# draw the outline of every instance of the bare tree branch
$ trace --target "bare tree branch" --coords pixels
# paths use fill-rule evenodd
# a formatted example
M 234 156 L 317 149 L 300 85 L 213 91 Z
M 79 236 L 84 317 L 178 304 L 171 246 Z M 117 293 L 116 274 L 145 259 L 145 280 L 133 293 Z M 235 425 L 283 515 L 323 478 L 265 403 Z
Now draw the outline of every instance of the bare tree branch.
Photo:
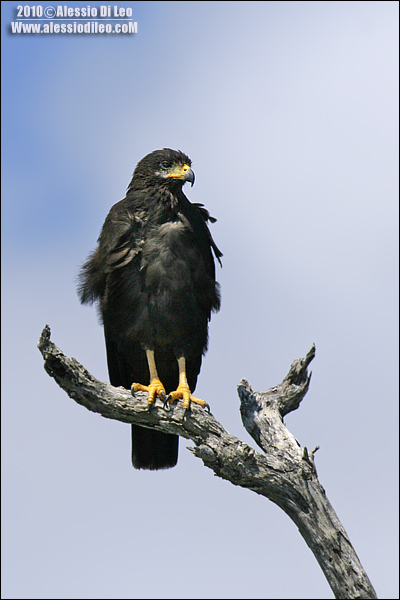
M 240 382 L 238 389 L 244 426 L 265 454 L 261 454 L 225 430 L 213 415 L 195 406 L 185 414 L 181 403 L 174 404 L 169 412 L 157 401 L 149 411 L 147 404 L 147 392 L 137 392 L 134 399 L 129 391 L 97 380 L 74 358 L 69 359 L 50 341 L 50 327 L 46 326 L 41 335 L 38 346 L 43 356 L 45 370 L 71 398 L 85 407 L 106 417 L 128 423 L 133 423 L 191 439 L 195 445 L 190 450 L 219 476 L 268 498 L 284 510 L 295 523 L 320 565 L 336 598 L 377 598 L 375 591 L 323 489 L 318 480 L 314 462 L 314 453 L 302 447 L 284 425 L 283 416 L 297 408 L 307 391 L 310 383 L 307 367 L 316 354 L 314 346 L 304 359 L 295 360 L 283 382 L 263 393 L 253 392 L 246 379 Z

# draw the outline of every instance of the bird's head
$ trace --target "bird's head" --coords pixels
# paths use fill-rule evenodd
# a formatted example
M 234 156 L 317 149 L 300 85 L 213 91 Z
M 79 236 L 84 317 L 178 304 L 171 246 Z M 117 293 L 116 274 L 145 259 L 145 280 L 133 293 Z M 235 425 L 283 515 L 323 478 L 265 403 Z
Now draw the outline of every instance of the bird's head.
M 180 151 L 165 148 L 153 152 L 144 157 L 137 165 L 135 169 L 130 187 L 146 186 L 153 185 L 160 185 L 174 188 L 181 187 L 185 183 L 189 181 L 193 187 L 195 176 L 191 168 L 191 161 L 189 157 Z

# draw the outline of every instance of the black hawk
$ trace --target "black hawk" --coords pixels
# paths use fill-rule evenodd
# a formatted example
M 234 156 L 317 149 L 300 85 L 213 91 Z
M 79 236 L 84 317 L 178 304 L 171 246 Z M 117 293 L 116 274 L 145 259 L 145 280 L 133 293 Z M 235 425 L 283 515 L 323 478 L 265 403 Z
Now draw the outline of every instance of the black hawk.
M 97 301 L 104 328 L 110 384 L 131 389 L 133 394 L 138 390 L 147 391 L 149 408 L 158 395 L 166 404 L 182 398 L 184 408 L 189 410 L 191 401 L 205 408 L 206 402 L 192 396 L 208 341 L 208 323 L 212 312 L 220 309 L 219 286 L 215 279 L 214 255 L 219 261 L 222 255 L 212 238 L 207 223 L 215 221 L 202 204 L 191 203 L 181 189 L 186 182 L 194 183 L 195 178 L 190 159 L 182 152 L 164 148 L 148 154 L 137 164 L 125 198 L 114 205 L 107 216 L 98 239 L 98 246 L 83 265 L 80 275 L 79 295 L 82 303 L 91 303 Z M 178 437 L 132 424 L 132 464 L 137 469 L 161 469 L 176 466 L 178 455 Z

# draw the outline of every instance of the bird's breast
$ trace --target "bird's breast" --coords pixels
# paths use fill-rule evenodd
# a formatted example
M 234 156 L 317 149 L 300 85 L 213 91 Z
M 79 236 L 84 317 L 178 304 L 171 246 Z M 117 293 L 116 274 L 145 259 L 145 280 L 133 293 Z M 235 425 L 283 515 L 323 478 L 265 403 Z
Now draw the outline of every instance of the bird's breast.
M 194 240 L 191 238 L 190 231 L 182 220 L 164 223 L 151 231 L 143 246 L 142 257 L 142 268 L 145 272 L 145 284 L 148 289 L 161 288 L 173 289 L 177 291 L 185 285 L 189 285 L 190 273 L 190 263 L 194 260 L 193 253 L 193 246 Z

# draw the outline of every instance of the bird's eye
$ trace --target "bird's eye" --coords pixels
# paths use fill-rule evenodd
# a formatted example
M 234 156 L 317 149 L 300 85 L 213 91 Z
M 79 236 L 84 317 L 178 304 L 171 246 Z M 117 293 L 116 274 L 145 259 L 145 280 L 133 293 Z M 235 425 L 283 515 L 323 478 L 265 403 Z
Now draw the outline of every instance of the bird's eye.
M 171 165 L 170 161 L 165 160 L 161 162 L 161 166 L 163 169 L 167 169 L 171 167 Z

